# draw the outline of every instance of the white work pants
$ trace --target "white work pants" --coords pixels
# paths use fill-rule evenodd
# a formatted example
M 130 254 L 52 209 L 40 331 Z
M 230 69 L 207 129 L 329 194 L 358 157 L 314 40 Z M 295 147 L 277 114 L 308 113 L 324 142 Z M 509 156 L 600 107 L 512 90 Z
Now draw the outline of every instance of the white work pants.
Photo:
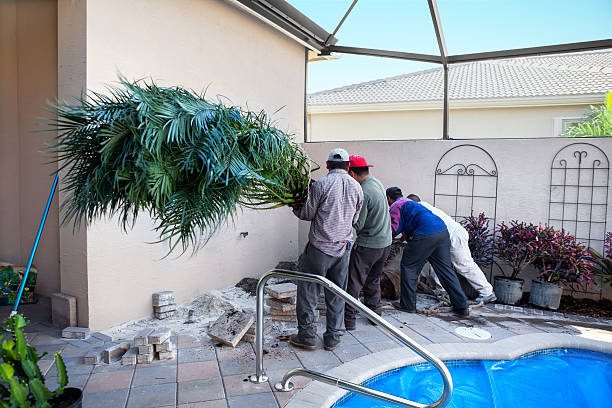
M 472 257 L 468 244 L 469 238 L 468 232 L 463 228 L 458 228 L 450 234 L 451 244 L 451 260 L 456 272 L 464 277 L 469 282 L 472 287 L 478 291 L 481 296 L 488 296 L 493 294 L 493 287 L 487 280 L 483 272 L 475 262 Z
M 493 287 L 487 280 L 483 272 L 473 259 L 468 245 L 469 239 L 469 233 L 463 228 L 458 228 L 450 233 L 451 247 L 451 260 L 457 274 L 462 275 L 477 292 L 478 290 L 479 295 L 485 297 L 493 294 Z M 437 277 L 433 271 L 433 268 L 429 267 L 429 271 L 425 270 L 423 272 L 429 279 L 433 278 L 436 288 L 443 289 Z

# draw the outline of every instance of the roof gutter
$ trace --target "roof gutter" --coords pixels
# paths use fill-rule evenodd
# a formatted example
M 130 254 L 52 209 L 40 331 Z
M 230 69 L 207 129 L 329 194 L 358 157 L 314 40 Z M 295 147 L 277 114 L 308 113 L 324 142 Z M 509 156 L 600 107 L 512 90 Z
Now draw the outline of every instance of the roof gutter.
M 605 93 L 597 94 L 542 97 L 512 98 L 468 99 L 454 99 L 452 109 L 462 109 L 503 108 L 542 107 L 601 104 L 605 97 Z M 431 101 L 420 101 L 389 103 L 342 104 L 334 105 L 310 105 L 307 109 L 309 114 L 328 114 L 347 113 L 370 112 L 388 112 L 434 110 L 439 110 L 443 108 L 442 104 L 442 100 L 433 100 Z
M 230 3 L 293 39 L 309 49 L 320 53 L 325 48 L 325 44 L 335 44 L 338 40 L 332 35 L 311 20 L 284 0 L 226 0 Z

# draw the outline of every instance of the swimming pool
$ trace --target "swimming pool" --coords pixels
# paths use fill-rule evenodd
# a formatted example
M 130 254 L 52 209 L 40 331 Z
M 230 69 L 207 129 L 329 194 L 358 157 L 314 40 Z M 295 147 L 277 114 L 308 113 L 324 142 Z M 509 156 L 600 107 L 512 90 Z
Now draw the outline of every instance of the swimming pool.
M 514 360 L 499 360 L 495 361 L 473 360 L 450 361 L 446 363 L 453 377 L 454 387 L 453 397 L 447 407 L 460 408 L 523 408 L 570 407 L 593 408 L 608 407 L 612 397 L 612 355 L 585 350 L 567 349 L 554 349 L 530 353 Z M 434 402 L 439 396 L 442 390 L 442 380 L 436 369 L 427 362 L 386 372 L 366 382 L 369 387 L 424 403 Z M 333 408 L 394 408 L 398 405 L 357 394 L 349 393 L 334 404 Z

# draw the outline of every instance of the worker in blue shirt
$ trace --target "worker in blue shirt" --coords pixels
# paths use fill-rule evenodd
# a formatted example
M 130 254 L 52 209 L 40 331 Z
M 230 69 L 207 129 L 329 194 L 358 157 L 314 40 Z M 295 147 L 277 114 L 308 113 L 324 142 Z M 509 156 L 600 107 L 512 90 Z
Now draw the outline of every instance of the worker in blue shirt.
M 401 262 L 401 290 L 400 301 L 392 303 L 397 309 L 408 312 L 416 312 L 416 297 L 417 279 L 424 265 L 428 261 L 432 266 L 442 285 L 447 292 L 451 301 L 454 314 L 463 317 L 469 316 L 468 301 L 452 268 L 450 251 L 451 245 L 449 234 L 446 226 L 441 219 L 420 203 L 408 200 L 400 209 L 400 221 L 398 230 L 393 233 L 402 233 L 407 240 L 403 250 Z

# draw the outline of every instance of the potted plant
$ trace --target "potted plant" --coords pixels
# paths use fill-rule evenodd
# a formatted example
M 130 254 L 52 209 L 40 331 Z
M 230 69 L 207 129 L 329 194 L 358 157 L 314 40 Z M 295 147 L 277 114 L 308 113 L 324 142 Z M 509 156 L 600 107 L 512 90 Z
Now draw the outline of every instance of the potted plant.
M 469 240 L 468 244 L 472 258 L 480 267 L 487 267 L 491 265 L 493 261 L 493 234 L 489 227 L 489 221 L 483 212 L 476 217 L 472 215 L 463 219 L 460 223 L 466 230 L 469 236 Z M 463 290 L 468 298 L 474 299 L 480 295 L 463 276 L 457 275 L 460 281 Z
M 472 216 L 466 217 L 461 221 L 461 225 L 466 229 L 469 235 L 469 247 L 472 257 L 477 264 L 481 266 L 488 266 L 492 264 L 493 258 L 493 234 L 489 227 L 489 221 L 484 213 L 480 213 L 478 217 Z
M 538 226 L 536 236 L 532 244 L 532 248 L 534 256 L 532 263 L 539 271 L 538 279 L 533 280 L 530 295 L 530 303 L 542 307 L 555 310 L 559 307 L 563 289 L 563 284 L 574 284 L 585 285 L 594 282 L 592 270 L 593 264 L 586 246 L 578 241 L 564 230 L 558 230 L 551 226 Z
M 4 332 L 0 337 L 0 377 L 2 381 L 0 385 L 0 407 L 13 408 L 27 408 L 31 407 L 50 408 L 79 408 L 82 404 L 82 391 L 77 388 L 66 388 L 68 381 L 67 371 L 62 358 L 59 353 L 55 353 L 54 360 L 57 368 L 59 385 L 53 392 L 45 386 L 45 379 L 37 363 L 46 353 L 38 355 L 36 349 L 27 343 L 23 330 L 26 325 L 24 317 L 18 314 L 7 319 L 4 324 Z
M 516 304 L 522 297 L 524 280 L 519 278 L 519 276 L 527 265 L 533 260 L 533 252 L 531 244 L 535 238 L 537 230 L 536 226 L 530 223 L 521 222 L 514 220 L 508 225 L 502 222 L 498 227 L 494 241 L 493 250 L 495 258 L 510 269 L 509 275 L 501 268 L 503 276 L 494 276 L 494 291 L 499 301 L 506 304 Z

